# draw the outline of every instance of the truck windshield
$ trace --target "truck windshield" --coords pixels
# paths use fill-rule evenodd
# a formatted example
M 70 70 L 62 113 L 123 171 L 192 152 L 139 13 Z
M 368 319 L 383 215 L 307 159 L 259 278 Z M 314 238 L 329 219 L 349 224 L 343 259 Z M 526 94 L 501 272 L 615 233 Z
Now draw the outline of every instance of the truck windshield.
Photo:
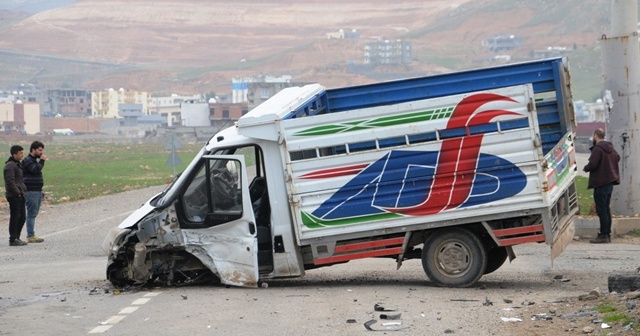
M 190 181 L 206 162 L 201 158 L 205 155 L 231 155 L 236 153 L 240 148 L 224 148 L 213 151 L 208 151 L 204 146 L 199 153 L 194 157 L 198 159 L 192 160 L 190 164 L 186 167 L 184 171 L 176 175 L 176 176 L 168 186 L 162 191 L 160 195 L 150 202 L 150 204 L 158 208 L 163 208 L 170 205 L 175 199 L 182 192 L 186 186 L 190 184 Z

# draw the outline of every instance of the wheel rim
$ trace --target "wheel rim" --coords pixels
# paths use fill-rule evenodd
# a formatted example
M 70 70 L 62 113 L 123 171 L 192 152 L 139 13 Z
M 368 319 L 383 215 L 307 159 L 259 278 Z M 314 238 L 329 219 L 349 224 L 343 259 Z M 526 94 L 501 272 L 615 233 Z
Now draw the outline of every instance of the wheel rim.
M 447 240 L 438 245 L 437 251 L 434 255 L 434 263 L 437 267 L 438 271 L 443 275 L 452 278 L 457 278 L 465 275 L 469 270 L 473 261 L 472 254 L 467 246 L 459 241 L 455 240 Z

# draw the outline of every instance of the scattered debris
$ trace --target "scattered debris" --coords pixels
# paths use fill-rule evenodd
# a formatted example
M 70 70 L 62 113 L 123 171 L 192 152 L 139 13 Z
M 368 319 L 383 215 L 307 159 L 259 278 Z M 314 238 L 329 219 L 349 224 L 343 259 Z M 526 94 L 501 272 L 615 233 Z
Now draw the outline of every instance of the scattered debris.
M 552 278 L 555 280 L 559 280 L 563 279 L 563 275 L 557 275 Z
M 454 334 L 455 332 L 455 331 L 451 329 L 447 329 L 443 332 L 446 334 Z
M 522 322 L 523 320 L 521 318 L 509 317 L 501 317 L 502 321 L 505 322 Z
M 594 329 L 594 328 L 587 326 L 582 329 L 582 332 L 586 334 L 593 333 Z
M 374 310 L 377 311 L 395 311 L 395 309 L 387 308 L 383 306 L 380 304 L 375 304 L 374 306 Z
M 589 317 L 597 315 L 595 311 L 579 311 L 579 312 L 572 314 L 564 314 L 559 317 L 562 318 L 569 319 L 583 317 Z
M 522 305 L 525 306 L 530 306 L 535 304 L 535 302 L 526 300 L 522 302 Z
M 187 298 L 187 295 L 181 295 L 181 296 L 183 300 L 187 300 L 188 296 Z
M 480 300 L 472 299 L 450 299 L 450 301 L 468 302 L 476 302 Z
M 624 332 L 625 331 L 628 331 L 632 329 L 633 325 L 633 322 L 632 322 L 628 324 L 623 327 Z
M 544 320 L 549 321 L 553 319 L 553 318 L 549 316 L 545 313 L 540 313 L 536 314 L 532 314 L 531 316 L 531 320 Z
M 505 298 L 504 297 L 503 302 L 509 304 L 514 302 L 512 301 L 514 300 Z
M 485 298 L 485 302 L 482 303 L 484 307 L 485 306 L 491 306 L 493 305 L 493 301 L 492 303 L 488 298 Z
M 401 313 L 397 313 L 399 314 L 380 314 L 380 319 L 387 320 L 399 320 L 401 317 Z
M 627 300 L 625 303 L 626 308 L 629 310 L 634 310 L 636 308 L 637 304 L 635 300 Z
M 583 295 L 579 295 L 578 298 L 579 301 L 584 301 L 595 300 L 599 297 L 589 294 L 581 294 Z
M 640 298 L 640 291 L 632 291 L 634 292 L 629 292 L 625 294 L 624 298 L 627 299 L 635 299 Z
M 373 329 L 372 326 L 377 323 L 377 320 L 373 319 L 364 323 L 364 326 L 367 330 L 372 331 L 397 331 L 405 329 L 409 328 L 408 327 L 394 328 L 390 328 L 390 326 L 386 326 L 386 328 L 380 329 Z M 397 326 L 398 324 L 399 323 L 394 323 L 394 326 Z
M 346 323 L 357 323 L 357 320 L 355 319 L 348 319 L 347 318 Z
M 403 321 L 395 321 L 393 322 L 385 322 L 381 324 L 384 326 L 401 325 Z
M 609 329 L 612 327 L 606 323 L 602 323 L 601 326 L 602 329 Z

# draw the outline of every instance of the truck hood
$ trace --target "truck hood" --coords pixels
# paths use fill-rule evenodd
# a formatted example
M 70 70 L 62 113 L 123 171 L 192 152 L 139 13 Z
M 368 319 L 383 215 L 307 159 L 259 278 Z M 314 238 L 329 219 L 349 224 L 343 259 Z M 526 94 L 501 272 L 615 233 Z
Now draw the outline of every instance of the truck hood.
M 137 224 L 140 220 L 146 216 L 156 208 L 149 203 L 156 198 L 160 194 L 157 194 L 153 197 L 152 197 L 131 214 L 117 226 L 120 228 L 129 228 Z

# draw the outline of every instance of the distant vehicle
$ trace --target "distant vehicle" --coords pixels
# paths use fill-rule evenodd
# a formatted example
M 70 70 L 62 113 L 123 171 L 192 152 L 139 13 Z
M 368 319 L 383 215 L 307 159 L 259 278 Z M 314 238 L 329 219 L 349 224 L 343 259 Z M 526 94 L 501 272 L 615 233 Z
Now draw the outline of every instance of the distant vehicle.
M 68 128 L 64 129 L 54 129 L 53 132 L 54 135 L 66 135 L 68 136 L 76 134 L 74 132 L 74 131 Z

